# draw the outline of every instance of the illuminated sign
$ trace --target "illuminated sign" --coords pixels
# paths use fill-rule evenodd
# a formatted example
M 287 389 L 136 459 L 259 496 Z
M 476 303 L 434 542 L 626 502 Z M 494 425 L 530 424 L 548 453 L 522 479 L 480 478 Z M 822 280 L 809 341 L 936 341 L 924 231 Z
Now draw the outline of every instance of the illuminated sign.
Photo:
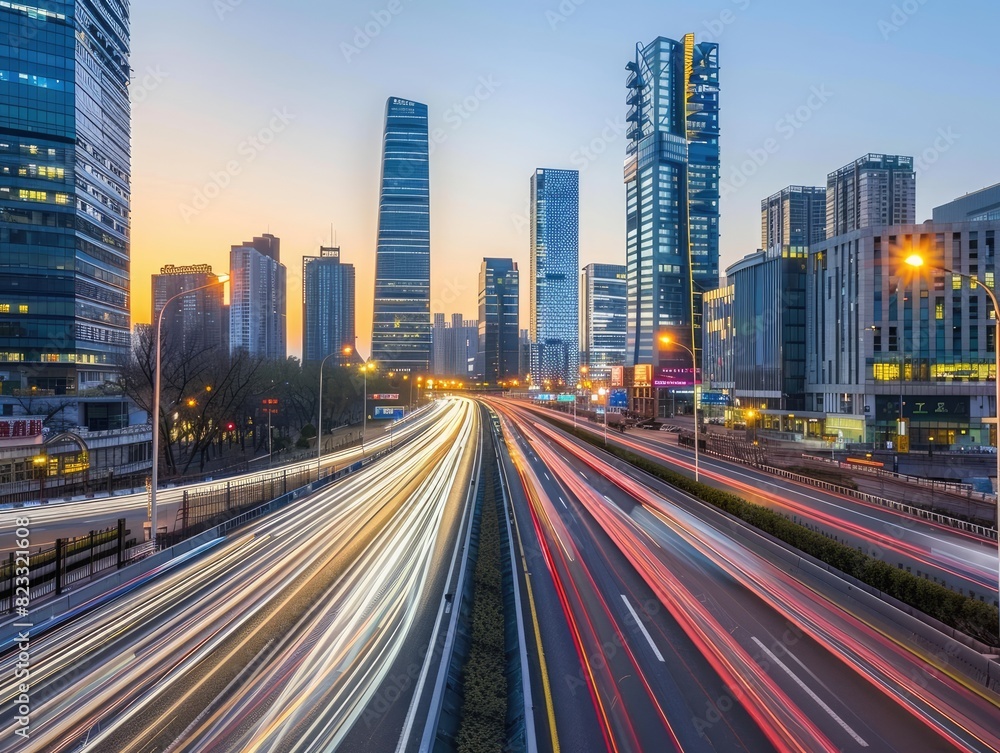
M 624 366 L 611 366 L 611 387 L 620 387 L 624 386 Z
M 711 392 L 703 392 L 701 395 L 701 405 L 729 405 L 729 398 L 725 393 Z
M 669 387 L 694 387 L 693 369 L 689 368 L 658 368 L 655 376 L 653 380 L 653 386 L 658 388 Z
M 623 388 L 619 388 L 610 390 L 609 401 L 609 406 L 612 408 L 620 408 L 627 409 L 629 403 L 628 394 L 628 390 Z
M 399 393 L 373 393 L 370 397 L 370 399 L 375 400 L 399 400 Z
M 374 419 L 384 419 L 401 420 L 404 416 L 404 408 L 400 406 L 377 406 L 374 410 Z
M 556 397 L 557 402 L 576 402 L 576 396 L 568 394 L 561 394 Z
M 950 396 L 944 395 L 918 396 L 904 395 L 902 411 L 900 411 L 899 397 L 889 396 L 876 396 L 876 419 L 883 421 L 897 421 L 902 413 L 902 418 L 917 421 L 946 421 L 967 422 L 970 418 L 970 396 Z
M 634 373 L 633 384 L 636 386 L 649 386 L 653 381 L 653 368 L 651 364 L 639 364 L 634 367 Z

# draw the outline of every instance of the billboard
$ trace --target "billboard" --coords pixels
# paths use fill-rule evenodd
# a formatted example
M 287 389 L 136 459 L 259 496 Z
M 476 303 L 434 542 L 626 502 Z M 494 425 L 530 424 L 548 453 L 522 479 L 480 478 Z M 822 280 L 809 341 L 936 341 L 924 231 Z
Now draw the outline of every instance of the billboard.
M 557 396 L 557 402 L 576 402 L 576 396 L 571 394 L 561 394 Z
M 689 367 L 685 368 L 661 368 L 657 369 L 653 381 L 653 386 L 658 388 L 671 387 L 693 387 L 695 382 L 693 369 Z
M 716 392 L 701 392 L 701 405 L 707 405 L 722 406 L 729 405 L 729 398 L 727 394 Z
M 624 366 L 617 365 L 611 367 L 611 378 L 610 387 L 620 387 L 624 386 Z
M 634 375 L 633 382 L 634 386 L 649 386 L 652 382 L 653 368 L 651 364 L 637 364 L 634 368 Z
M 384 419 L 401 420 L 404 416 L 404 408 L 401 406 L 378 406 L 374 408 L 374 419 Z
M 399 400 L 399 393 L 375 393 L 370 395 L 370 399 L 375 400 Z

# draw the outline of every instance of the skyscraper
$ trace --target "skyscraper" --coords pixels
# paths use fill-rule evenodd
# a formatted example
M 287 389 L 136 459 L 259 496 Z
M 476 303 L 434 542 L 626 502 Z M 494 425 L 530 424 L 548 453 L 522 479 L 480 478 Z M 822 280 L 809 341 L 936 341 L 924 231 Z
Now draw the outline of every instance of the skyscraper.
M 273 360 L 284 360 L 286 355 L 286 267 L 280 263 L 280 240 L 269 233 L 231 248 L 230 263 L 231 286 L 230 305 L 230 351 L 244 349 L 251 355 Z
M 398 98 L 389 98 L 386 109 L 379 212 L 372 342 L 372 357 L 385 367 L 400 371 L 425 372 L 429 370 L 431 355 L 429 180 L 428 112 L 426 105 Z
M 591 381 L 610 385 L 611 367 L 625 364 L 627 333 L 627 271 L 624 265 L 594 263 L 584 267 L 581 277 L 580 332 L 580 347 L 585 356 L 585 361 Z
M 637 45 L 635 59 L 627 64 L 628 143 L 624 177 L 627 188 L 628 363 L 682 367 L 686 361 L 690 370 L 690 357 L 678 348 L 661 349 L 658 338 L 665 331 L 678 343 L 699 350 L 703 293 L 717 287 L 719 274 L 719 67 L 717 43 L 695 43 L 694 34 L 687 34 L 681 42 L 661 37 L 646 46 Z
M 826 237 L 830 238 L 868 227 L 910 224 L 915 224 L 915 177 L 913 157 L 872 153 L 864 156 L 828 175 L 826 196 L 827 206 Z
M 342 353 L 345 346 L 355 347 L 355 270 L 353 264 L 341 263 L 341 252 L 339 247 L 321 247 L 319 257 L 304 257 L 302 270 L 303 286 L 303 336 L 302 349 L 303 361 L 320 361 L 332 353 Z M 346 363 L 348 358 L 344 355 L 340 363 Z
M 478 345 L 478 320 L 466 320 L 461 313 L 453 313 L 447 323 L 443 313 L 435 313 L 432 331 L 432 347 L 433 357 L 431 365 L 431 373 L 436 376 L 450 376 L 465 379 L 473 375 Z
M 484 258 L 480 268 L 479 281 L 479 303 L 478 348 L 476 372 L 485 382 L 494 383 L 519 377 L 519 275 L 517 263 L 511 259 L 501 258 Z
M 826 219 L 826 188 L 791 185 L 761 201 L 761 249 L 765 250 L 778 246 L 788 246 L 804 248 L 825 239 Z
M 65 395 L 113 380 L 115 367 L 130 345 L 129 266 L 130 139 L 129 100 L 129 20 L 127 3 L 95 3 L 80 1 L 42 4 L 0 3 L 0 117 L 0 374 L 8 385 Z
M 155 323 L 167 300 L 184 292 L 211 285 L 190 295 L 183 296 L 172 304 L 164 313 L 161 328 L 163 347 L 184 357 L 190 357 L 203 353 L 218 355 L 223 351 L 228 352 L 228 322 L 224 321 L 224 285 L 217 284 L 219 277 L 212 270 L 211 264 L 181 266 L 167 265 L 161 268 L 160 273 L 152 275 L 153 322 Z
M 531 178 L 530 215 L 531 276 L 530 299 L 530 334 L 532 342 L 531 376 L 534 383 L 576 384 L 579 365 L 578 305 L 579 211 L 579 172 L 565 170 L 537 169 Z

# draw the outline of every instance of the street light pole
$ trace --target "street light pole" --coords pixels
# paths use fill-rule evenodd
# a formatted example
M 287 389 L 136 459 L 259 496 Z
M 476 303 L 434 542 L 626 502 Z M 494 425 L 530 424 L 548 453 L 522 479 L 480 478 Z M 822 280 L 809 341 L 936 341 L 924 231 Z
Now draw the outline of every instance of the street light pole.
M 317 481 L 320 479 L 322 451 L 322 410 L 323 388 L 323 372 L 326 361 L 336 353 L 331 352 L 322 359 L 319 370 L 318 416 L 317 445 Z M 352 350 L 351 346 L 345 346 L 341 352 L 344 355 L 350 355 Z
M 155 340 L 155 362 L 152 403 L 152 463 L 150 501 L 150 540 L 155 552 L 157 545 L 157 489 L 158 485 L 160 398 L 161 386 L 161 336 L 163 315 L 169 305 L 174 301 L 180 298 L 217 285 L 223 285 L 230 280 L 228 275 L 220 275 L 212 282 L 177 294 L 167 299 L 156 315 Z
M 692 358 L 692 369 L 694 416 L 694 457 L 695 479 L 696 483 L 700 480 L 699 463 L 699 425 L 700 421 L 698 413 L 697 372 L 697 365 L 696 356 L 693 350 L 682 344 L 674 341 L 668 336 L 661 336 L 660 341 L 665 345 L 675 344 L 690 354 Z M 755 435 L 756 433 L 756 422 L 755 424 Z
M 998 555 L 1000 555 L 1000 306 L 995 291 L 970 275 L 940 266 L 934 265 L 926 265 L 948 274 L 956 275 L 985 290 L 992 303 L 995 316 L 995 336 L 994 340 L 995 360 L 995 397 L 996 435 L 998 448 L 996 453 L 997 461 L 996 503 L 997 509 L 996 527 L 998 534 Z M 925 260 L 919 254 L 914 254 L 905 259 L 906 264 L 918 268 L 925 265 Z M 998 595 L 1000 595 L 1000 568 L 998 568 L 997 578 L 998 588 Z

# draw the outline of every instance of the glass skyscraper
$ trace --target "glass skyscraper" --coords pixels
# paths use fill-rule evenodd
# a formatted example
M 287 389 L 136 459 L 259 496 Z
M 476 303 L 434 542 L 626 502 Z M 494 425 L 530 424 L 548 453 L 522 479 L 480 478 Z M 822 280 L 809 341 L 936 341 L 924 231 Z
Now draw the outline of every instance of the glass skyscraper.
M 320 247 L 320 257 L 304 257 L 302 270 L 303 282 L 303 340 L 302 351 L 303 361 L 319 361 L 334 353 L 341 354 L 339 362 L 343 364 L 351 362 L 349 356 L 342 353 L 345 346 L 355 347 L 355 270 L 353 265 L 341 262 L 340 248 Z
M 581 277 L 580 334 L 580 346 L 584 355 L 590 381 L 610 384 L 612 366 L 624 364 L 626 352 L 627 314 L 627 273 L 625 265 L 593 263 L 584 267 Z
M 786 246 L 805 248 L 826 238 L 826 188 L 796 185 L 791 185 L 761 201 L 761 249 L 765 251 L 772 248 Z
M 426 105 L 398 98 L 389 98 L 386 110 L 377 242 L 375 289 L 371 356 L 382 366 L 399 371 L 426 372 L 430 369 L 431 349 L 430 285 L 429 163 L 428 112 Z
M 690 368 L 690 357 L 680 348 L 659 346 L 659 336 L 667 332 L 675 341 L 699 351 L 703 293 L 719 286 L 719 77 L 718 44 L 696 41 L 690 33 L 681 42 L 660 37 L 647 46 L 637 45 L 635 59 L 627 64 L 628 143 L 624 177 L 627 190 L 628 363 Z
M 530 299 L 531 377 L 534 384 L 550 382 L 553 386 L 575 384 L 578 377 L 579 363 L 578 307 L 579 297 L 578 272 L 579 246 L 579 172 L 566 170 L 537 169 L 531 178 L 530 215 L 531 276 Z
M 484 258 L 480 268 L 479 281 L 479 303 L 477 375 L 492 384 L 505 380 L 519 378 L 519 275 L 517 263 L 510 258 Z
M 12 390 L 34 390 L 34 394 L 68 395 L 113 380 L 118 362 L 130 344 L 129 267 L 130 130 L 129 83 L 129 19 L 127 2 L 79 0 L 38 4 L 0 3 L 0 369 L 5 395 Z M 122 402 L 112 410 L 127 423 Z M 81 412 L 97 415 L 99 405 Z

